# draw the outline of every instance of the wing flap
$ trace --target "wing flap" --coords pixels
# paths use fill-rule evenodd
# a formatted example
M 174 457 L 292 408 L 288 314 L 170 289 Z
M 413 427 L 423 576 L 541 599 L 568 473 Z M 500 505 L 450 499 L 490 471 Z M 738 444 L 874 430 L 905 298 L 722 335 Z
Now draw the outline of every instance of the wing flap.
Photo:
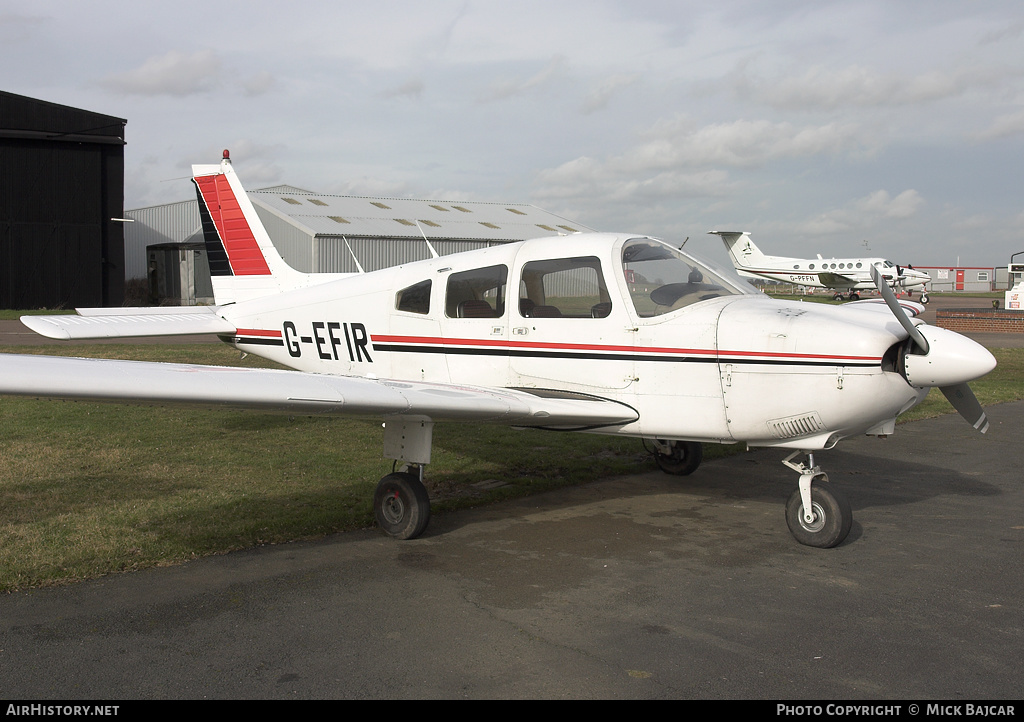
M 827 272 L 817 274 L 821 283 L 827 287 L 838 288 L 843 288 L 852 287 L 858 283 L 856 279 L 842 274 Z
M 316 374 L 293 371 L 110 360 L 0 354 L 0 394 L 37 397 L 247 409 L 286 413 L 384 417 L 396 415 L 412 415 L 440 421 L 471 421 L 545 427 L 600 426 L 629 423 L 639 418 L 635 409 L 603 398 L 549 398 L 518 390 L 449 384 L 438 384 Z
M 187 310 L 170 308 L 134 309 L 78 309 L 79 315 L 21 316 L 22 323 L 40 335 L 59 340 L 79 340 L 109 338 L 206 334 L 233 334 L 236 330 L 235 326 L 218 315 L 213 307 L 194 307 Z

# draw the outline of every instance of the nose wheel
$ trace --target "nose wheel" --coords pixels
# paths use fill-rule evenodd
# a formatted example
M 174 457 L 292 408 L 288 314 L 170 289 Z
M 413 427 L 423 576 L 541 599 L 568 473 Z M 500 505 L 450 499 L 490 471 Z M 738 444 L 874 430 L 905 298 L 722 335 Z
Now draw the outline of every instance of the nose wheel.
M 831 548 L 839 545 L 845 540 L 852 526 L 852 510 L 845 496 L 829 486 L 827 475 L 814 464 L 813 454 L 807 453 L 807 463 L 795 463 L 791 460 L 802 452 L 797 451 L 782 462 L 800 473 L 799 486 L 789 499 L 786 506 L 786 518 L 789 529 L 798 542 L 805 545 L 820 548 Z M 816 479 L 826 483 L 811 486 Z

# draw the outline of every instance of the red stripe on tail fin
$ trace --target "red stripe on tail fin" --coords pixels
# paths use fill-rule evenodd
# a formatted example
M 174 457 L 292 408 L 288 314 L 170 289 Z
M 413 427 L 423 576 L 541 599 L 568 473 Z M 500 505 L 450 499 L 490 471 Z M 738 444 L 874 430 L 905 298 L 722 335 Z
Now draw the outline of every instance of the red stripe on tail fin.
M 239 276 L 271 275 L 271 272 L 227 179 L 223 174 L 196 177 L 195 181 L 211 216 L 226 252 L 234 275 Z

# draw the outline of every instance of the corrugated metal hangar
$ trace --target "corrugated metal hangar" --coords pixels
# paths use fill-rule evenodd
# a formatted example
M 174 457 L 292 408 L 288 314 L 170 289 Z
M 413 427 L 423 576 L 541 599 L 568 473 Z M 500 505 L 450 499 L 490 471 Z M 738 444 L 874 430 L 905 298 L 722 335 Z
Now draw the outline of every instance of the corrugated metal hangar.
M 123 224 L 117 220 L 123 216 L 124 138 L 125 119 L 77 109 L 0 91 L 0 296 L 0 308 L 25 308 L 122 305 L 125 278 Z
M 357 272 L 356 260 L 365 272 L 431 257 L 423 236 L 442 255 L 543 236 L 594 230 L 531 205 L 341 196 L 315 193 L 288 185 L 247 191 L 252 202 L 281 255 L 292 266 L 302 272 Z M 189 201 L 126 211 L 126 216 L 134 221 L 126 227 L 126 270 L 128 279 L 150 277 L 150 288 L 160 288 L 159 297 L 170 303 L 208 303 L 209 273 L 204 253 L 197 201 Z M 167 266 L 173 244 L 180 244 L 178 269 Z

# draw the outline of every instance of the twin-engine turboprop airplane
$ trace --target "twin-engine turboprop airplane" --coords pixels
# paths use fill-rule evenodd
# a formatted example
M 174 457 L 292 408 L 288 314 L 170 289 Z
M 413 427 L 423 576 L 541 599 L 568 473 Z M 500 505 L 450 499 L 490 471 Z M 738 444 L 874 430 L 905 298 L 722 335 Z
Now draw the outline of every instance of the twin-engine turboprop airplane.
M 734 266 L 741 276 L 752 278 L 761 278 L 812 287 L 833 289 L 835 300 L 843 300 L 845 292 L 853 302 L 859 299 L 858 291 L 876 288 L 876 284 L 871 271 L 876 266 L 881 266 L 883 278 L 890 288 L 908 290 L 921 286 L 923 301 L 928 302 L 923 288 L 930 279 L 929 274 L 907 267 L 903 267 L 881 258 L 823 259 L 820 255 L 815 259 L 805 259 L 765 255 L 753 242 L 748 232 L 711 231 L 721 237 Z
M 214 308 L 80 309 L 79 316 L 24 316 L 23 323 L 48 337 L 65 339 L 210 333 L 246 352 L 270 358 L 296 370 L 289 371 L 6 355 L 0 356 L 0 394 L 231 407 L 311 414 L 361 415 L 384 418 L 384 454 L 402 465 L 379 482 L 373 503 L 380 526 L 393 537 L 412 538 L 423 532 L 431 513 L 423 469 L 431 460 L 432 425 L 443 420 L 639 436 L 652 446 L 660 467 L 671 474 L 690 474 L 700 465 L 703 443 L 744 443 L 792 450 L 784 462 L 799 473 L 799 483 L 785 510 L 791 532 L 803 544 L 827 548 L 842 543 L 852 524 L 850 505 L 827 482 L 812 454 L 852 435 L 891 435 L 898 415 L 921 401 L 932 386 L 941 388 L 970 423 L 985 432 L 985 415 L 966 383 L 992 370 L 996 361 L 985 349 L 965 337 L 911 320 L 883 281 L 877 282 L 890 307 L 865 302 L 838 307 L 775 301 L 731 274 L 651 237 L 608 233 L 537 239 L 340 277 L 300 274 L 284 263 L 260 222 L 225 153 L 222 164 L 192 168 L 214 277 Z

